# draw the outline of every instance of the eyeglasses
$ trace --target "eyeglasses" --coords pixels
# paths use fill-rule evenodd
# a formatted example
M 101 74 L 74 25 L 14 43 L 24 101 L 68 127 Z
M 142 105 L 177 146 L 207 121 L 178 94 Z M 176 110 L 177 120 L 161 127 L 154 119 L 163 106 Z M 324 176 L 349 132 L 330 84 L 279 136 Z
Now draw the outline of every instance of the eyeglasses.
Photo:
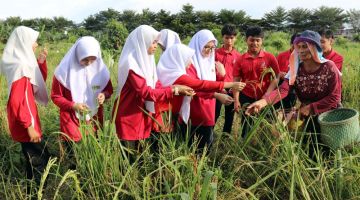
M 204 46 L 204 49 L 207 51 L 214 51 L 215 50 L 215 46 Z

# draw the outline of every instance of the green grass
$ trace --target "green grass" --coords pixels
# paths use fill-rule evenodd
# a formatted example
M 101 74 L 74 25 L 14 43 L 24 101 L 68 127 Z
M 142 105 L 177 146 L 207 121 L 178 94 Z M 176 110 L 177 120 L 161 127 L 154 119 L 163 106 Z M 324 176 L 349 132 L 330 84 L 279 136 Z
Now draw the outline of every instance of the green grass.
M 356 146 L 353 148 L 339 151 L 327 159 L 318 154 L 316 162 L 308 157 L 308 144 L 300 141 L 306 135 L 301 132 L 290 132 L 276 120 L 260 115 L 256 117 L 256 125 L 252 127 L 248 138 L 242 140 L 238 136 L 242 127 L 238 126 L 237 134 L 225 134 L 220 131 L 223 121 L 222 115 L 214 131 L 218 132 L 209 156 L 196 157 L 195 149 L 176 137 L 176 133 L 159 135 L 159 152 L 151 151 L 149 140 L 142 143 L 144 150 L 141 155 L 137 155 L 134 163 L 130 163 L 128 149 L 121 145 L 115 133 L 114 125 L 110 123 L 112 106 L 114 101 L 114 96 L 105 105 L 106 124 L 97 139 L 92 135 L 84 135 L 83 141 L 75 146 L 77 169 L 73 171 L 68 169 L 68 163 L 60 151 L 58 109 L 51 101 L 47 107 L 38 106 L 44 135 L 53 156 L 43 177 L 42 184 L 32 195 L 40 199 L 231 199 L 360 199 L 360 147 Z M 0 109 L 0 199 L 29 199 L 25 192 L 26 185 L 32 183 L 24 179 L 24 159 L 20 154 L 20 145 L 12 141 L 8 133 L 6 114 L 7 88 L 5 78 L 1 76 Z M 348 43 L 334 47 L 345 57 L 343 83 L 344 105 L 359 110 L 360 88 L 360 43 Z M 46 44 L 49 49 L 48 64 L 49 69 L 47 85 L 50 90 L 52 80 L 53 70 L 71 45 L 70 43 L 61 42 L 57 44 Z M 103 56 L 111 71 L 113 84 L 116 85 L 117 67 L 117 56 L 104 51 Z M 275 54 L 287 48 L 274 50 L 268 49 Z M 237 45 L 245 45 L 242 41 Z

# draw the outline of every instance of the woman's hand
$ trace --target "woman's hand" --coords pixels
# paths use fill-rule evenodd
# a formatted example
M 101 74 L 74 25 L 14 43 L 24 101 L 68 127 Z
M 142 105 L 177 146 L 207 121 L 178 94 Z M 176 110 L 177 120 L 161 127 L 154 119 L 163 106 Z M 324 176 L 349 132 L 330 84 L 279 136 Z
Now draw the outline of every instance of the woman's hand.
M 104 93 L 99 93 L 97 97 L 97 100 L 100 106 L 101 105 L 103 104 L 105 100 L 105 96 Z
M 309 116 L 311 112 L 311 108 L 310 105 L 304 105 L 306 106 L 301 106 L 299 112 L 302 117 L 308 117 Z
M 233 85 L 232 90 L 242 91 L 246 85 L 246 83 L 242 82 L 233 82 Z
M 172 86 L 172 90 L 175 96 L 176 95 L 190 96 L 194 96 L 196 94 L 194 90 L 191 88 L 187 86 L 183 85 L 174 85 Z
M 215 64 L 216 69 L 218 74 L 221 76 L 225 76 L 226 73 L 224 65 L 220 62 L 218 61 L 216 61 Z
M 38 58 L 38 62 L 41 64 L 44 63 L 48 54 L 47 48 L 45 47 L 44 47 L 39 54 Z
M 229 105 L 234 102 L 234 99 L 230 96 L 226 94 L 220 93 L 215 93 L 215 95 L 214 95 L 216 99 L 220 101 L 221 103 L 225 105 Z
M 247 115 L 251 115 L 257 113 L 267 105 L 267 103 L 265 99 L 260 99 L 262 100 L 259 100 L 249 105 L 246 109 L 245 114 Z
M 27 131 L 30 138 L 30 142 L 35 143 L 41 142 L 41 137 L 39 133 L 34 129 L 35 128 L 31 126 L 27 128 Z
M 76 111 L 80 112 L 84 112 L 88 111 L 89 108 L 86 104 L 82 103 L 76 103 L 73 105 L 73 109 Z

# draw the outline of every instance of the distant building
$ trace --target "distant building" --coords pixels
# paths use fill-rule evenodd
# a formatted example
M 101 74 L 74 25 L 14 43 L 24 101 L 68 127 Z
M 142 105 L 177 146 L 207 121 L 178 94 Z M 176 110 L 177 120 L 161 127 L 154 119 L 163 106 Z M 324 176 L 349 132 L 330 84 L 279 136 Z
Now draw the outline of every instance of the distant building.
M 351 39 L 355 33 L 354 29 L 353 28 L 350 24 L 344 23 L 341 29 L 338 29 L 335 34 L 337 36 L 341 36 Z

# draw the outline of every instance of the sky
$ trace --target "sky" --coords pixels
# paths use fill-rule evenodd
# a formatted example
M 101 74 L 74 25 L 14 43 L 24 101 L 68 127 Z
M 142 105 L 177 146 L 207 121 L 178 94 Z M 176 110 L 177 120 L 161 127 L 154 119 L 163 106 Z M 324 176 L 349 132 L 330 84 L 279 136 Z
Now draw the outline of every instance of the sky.
M 161 9 L 175 13 L 179 12 L 184 4 L 189 3 L 194 6 L 194 10 L 210 10 L 216 12 L 222 9 L 237 10 L 243 10 L 252 18 L 257 19 L 261 18 L 265 13 L 270 11 L 279 6 L 283 7 L 287 10 L 298 7 L 313 9 L 317 8 L 321 6 L 336 7 L 346 10 L 353 9 L 360 9 L 360 0 L 195 0 L 191 1 L 187 0 L 9 0 L 0 0 L 0 19 L 5 19 L 11 16 L 19 16 L 23 19 L 27 19 L 41 17 L 46 17 L 51 18 L 57 16 L 61 16 L 79 23 L 89 16 L 103 10 L 110 8 L 120 11 L 127 9 L 134 10 L 140 12 L 147 7 L 152 11 L 156 12 Z

